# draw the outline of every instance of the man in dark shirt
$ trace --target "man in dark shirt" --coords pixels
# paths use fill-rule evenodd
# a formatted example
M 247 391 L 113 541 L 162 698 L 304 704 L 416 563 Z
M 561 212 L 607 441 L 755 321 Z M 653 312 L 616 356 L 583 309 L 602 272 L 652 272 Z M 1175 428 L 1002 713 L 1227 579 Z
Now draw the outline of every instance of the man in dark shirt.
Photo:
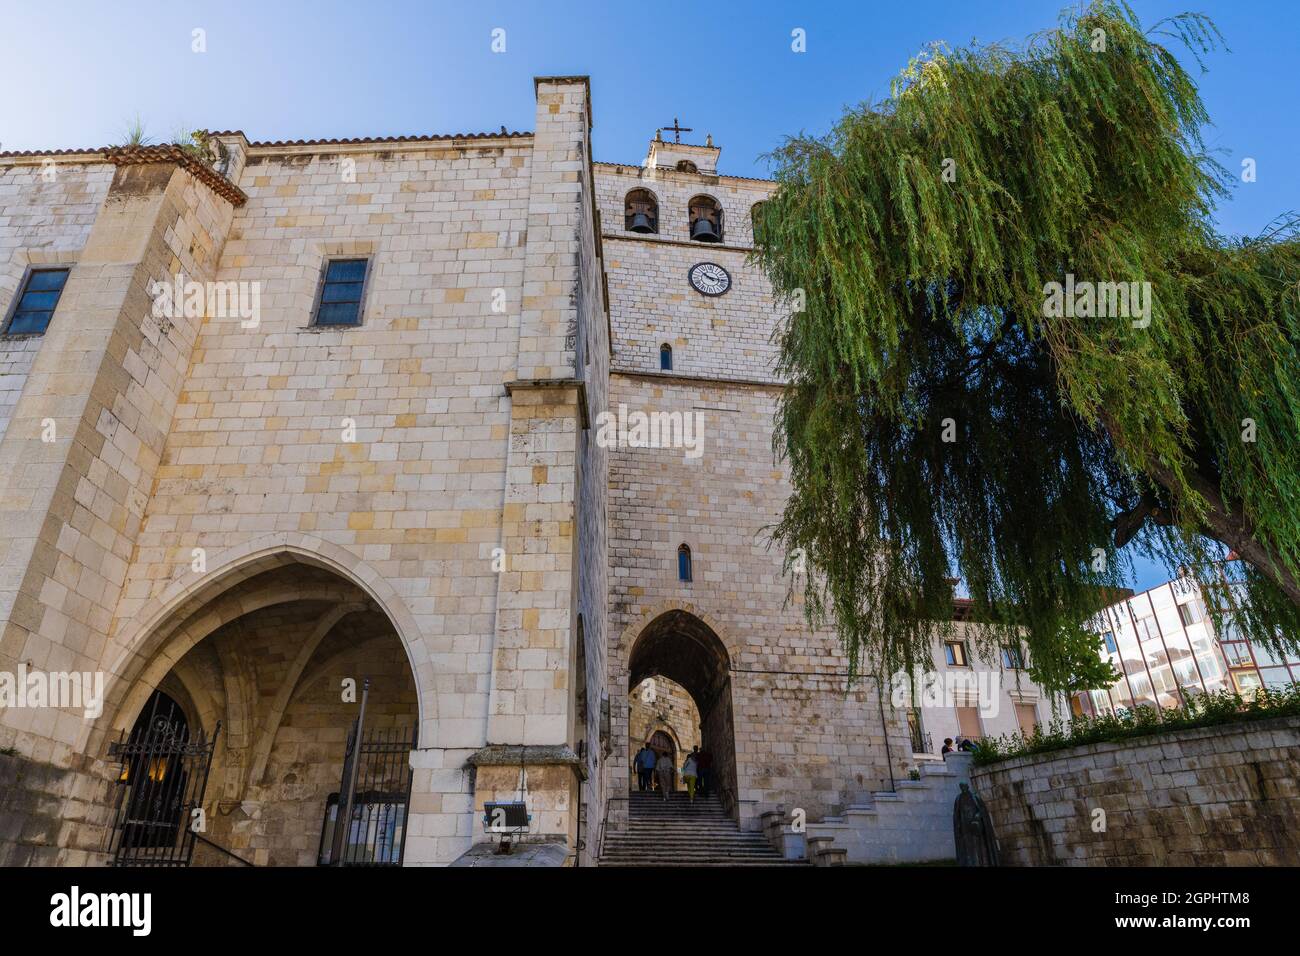
M 650 789 L 656 761 L 656 755 L 647 743 L 642 748 L 636 755 L 634 761 L 634 766 L 637 772 L 639 791 L 646 791 Z
M 700 791 L 701 796 L 707 795 L 712 788 L 712 755 L 708 751 L 700 749 L 697 745 L 694 749 L 697 766 L 699 771 Z

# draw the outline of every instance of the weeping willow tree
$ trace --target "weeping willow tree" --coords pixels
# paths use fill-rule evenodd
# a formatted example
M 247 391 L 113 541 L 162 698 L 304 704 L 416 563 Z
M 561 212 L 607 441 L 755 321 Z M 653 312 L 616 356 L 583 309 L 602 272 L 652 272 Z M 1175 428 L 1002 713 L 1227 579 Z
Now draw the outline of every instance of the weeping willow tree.
M 803 604 L 812 624 L 837 628 L 854 669 L 888 673 L 928 663 L 934 638 L 951 628 L 954 578 L 966 588 L 985 657 L 1009 640 L 1025 644 L 1036 671 L 1056 688 L 1069 687 L 1078 630 L 1129 578 L 1134 550 L 1189 569 L 1207 589 L 1213 611 L 1234 607 L 1247 634 L 1276 649 L 1300 632 L 1300 378 L 1297 302 L 1300 250 L 1292 220 L 1248 241 L 1219 236 L 1210 218 L 1232 177 L 1205 154 L 1200 129 L 1209 121 L 1195 84 L 1165 42 L 1197 60 L 1220 42 L 1212 22 L 1186 13 L 1145 30 L 1127 6 L 1098 1 L 1020 47 L 931 48 L 896 77 L 887 100 L 848 111 L 827 137 L 791 137 L 773 156 L 779 190 L 758 212 L 755 257 L 790 313 L 777 332 L 784 390 L 773 444 L 790 466 L 793 490 L 773 539 L 806 567 Z

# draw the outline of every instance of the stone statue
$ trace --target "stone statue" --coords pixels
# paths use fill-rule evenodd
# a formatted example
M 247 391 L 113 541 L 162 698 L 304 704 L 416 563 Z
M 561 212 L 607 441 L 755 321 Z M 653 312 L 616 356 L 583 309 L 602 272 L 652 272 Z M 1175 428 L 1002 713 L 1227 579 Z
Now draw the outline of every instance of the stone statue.
M 960 783 L 961 792 L 954 804 L 953 822 L 956 851 L 956 861 L 958 866 L 999 866 L 997 843 L 991 821 L 984 803 L 970 788 L 968 783 Z

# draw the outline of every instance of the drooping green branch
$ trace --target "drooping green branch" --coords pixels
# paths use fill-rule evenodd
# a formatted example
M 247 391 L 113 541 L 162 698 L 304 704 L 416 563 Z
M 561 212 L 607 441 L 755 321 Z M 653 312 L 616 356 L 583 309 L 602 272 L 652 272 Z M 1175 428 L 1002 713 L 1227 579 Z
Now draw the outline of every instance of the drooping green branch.
M 953 576 L 967 589 L 988 650 L 1017 637 L 1059 689 L 1071 655 L 1061 635 L 1088 618 L 1126 577 L 1129 541 L 1174 563 L 1207 568 L 1225 544 L 1250 561 L 1234 590 L 1207 579 L 1222 597 L 1245 590 L 1248 626 L 1272 640 L 1280 627 L 1300 634 L 1300 309 L 1300 246 L 1289 226 L 1250 242 L 1221 240 L 1210 225 L 1214 203 L 1226 188 L 1226 173 L 1203 155 L 1200 129 L 1208 118 L 1194 83 L 1160 39 L 1173 35 L 1196 55 L 1213 47 L 1218 34 L 1204 16 L 1184 14 L 1145 32 L 1127 6 L 1100 0 L 1022 48 L 935 49 L 908 64 L 885 102 L 850 110 L 826 138 L 793 137 L 774 154 L 779 192 L 760 209 L 755 255 L 781 300 L 802 303 L 778 332 L 781 374 L 790 382 L 778 410 L 775 450 L 789 462 L 794 489 L 774 538 L 807 559 L 805 605 L 812 622 L 837 627 L 853 663 L 882 673 L 928 660 L 932 641 L 950 626 Z

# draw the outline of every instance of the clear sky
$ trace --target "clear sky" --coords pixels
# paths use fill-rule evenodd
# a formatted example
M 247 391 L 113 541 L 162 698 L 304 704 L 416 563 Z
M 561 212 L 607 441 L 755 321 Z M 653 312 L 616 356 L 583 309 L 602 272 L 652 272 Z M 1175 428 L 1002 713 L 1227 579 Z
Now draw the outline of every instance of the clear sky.
M 4 0 L 0 36 L 0 150 L 96 147 L 117 142 L 137 114 L 156 140 L 186 128 L 241 129 L 253 140 L 342 137 L 532 129 L 534 75 L 585 74 L 592 76 L 595 157 L 607 161 L 639 163 L 654 129 L 679 118 L 694 142 L 711 133 L 722 149 L 721 170 L 736 175 L 767 176 L 761 156 L 792 132 L 825 132 L 846 105 L 886 96 L 890 79 L 928 42 L 1015 41 L 1053 25 L 1066 0 L 918 0 L 914 2 L 689 3 L 637 0 L 607 2 L 261 2 Z M 1133 0 L 1132 6 L 1146 25 L 1184 9 L 1208 13 L 1225 35 L 1227 49 L 1211 54 L 1199 82 L 1214 123 L 1206 143 L 1231 171 L 1248 157 L 1256 161 L 1257 181 L 1240 184 L 1218 213 L 1222 232 L 1256 234 L 1279 213 L 1300 209 L 1300 4 L 1293 0 Z M 1165 579 L 1164 569 L 1148 568 L 1137 583 L 1145 588 Z M 794 29 L 806 31 L 806 53 L 792 52 Z M 492 52 L 495 29 L 504 30 L 504 52 Z M 206 52 L 193 52 L 195 29 L 203 30 Z

